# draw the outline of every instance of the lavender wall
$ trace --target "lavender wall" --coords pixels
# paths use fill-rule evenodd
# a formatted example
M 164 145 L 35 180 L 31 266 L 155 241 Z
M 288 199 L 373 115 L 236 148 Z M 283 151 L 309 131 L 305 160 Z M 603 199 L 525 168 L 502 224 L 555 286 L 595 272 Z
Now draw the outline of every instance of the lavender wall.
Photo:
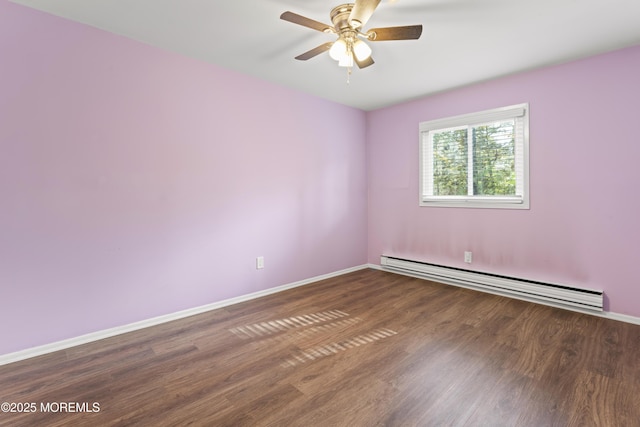
M 0 322 L 3 326 L 0 355 L 258 291 L 366 263 L 366 186 L 365 113 L 263 82 L 0 0 Z M 266 269 L 255 270 L 255 256 L 265 256 Z M 336 133 L 322 123 L 331 123 L 341 130 Z
M 606 310 L 640 317 L 640 281 L 636 270 L 640 254 L 640 200 L 637 188 L 640 181 L 640 141 L 637 127 L 640 114 L 640 46 L 588 59 L 498 79 L 370 113 L 367 118 L 369 191 L 369 262 L 378 264 L 381 253 L 446 265 L 605 290 Z M 418 122 L 523 102 L 530 103 L 530 132 L 531 210 L 513 210 L 429 208 L 418 206 Z M 463 264 L 464 250 L 473 251 L 473 265 Z

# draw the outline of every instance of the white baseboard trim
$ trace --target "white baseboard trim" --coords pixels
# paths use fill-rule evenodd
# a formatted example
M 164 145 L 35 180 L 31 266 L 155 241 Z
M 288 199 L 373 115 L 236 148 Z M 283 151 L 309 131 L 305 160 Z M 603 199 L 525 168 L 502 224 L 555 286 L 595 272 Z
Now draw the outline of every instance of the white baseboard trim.
M 536 300 L 524 298 L 520 298 L 513 296 L 507 296 L 507 297 L 515 298 L 534 303 L 546 305 L 577 312 L 596 316 L 632 324 L 640 325 L 640 317 L 636 317 L 628 315 L 605 311 L 600 312 L 569 307 L 563 305 L 555 304 L 551 302 L 544 302 Z M 427 279 L 417 274 L 405 273 L 385 269 L 383 266 L 374 264 L 368 264 L 366 267 L 395 274 L 418 278 L 424 280 L 430 280 L 438 282 L 436 279 Z M 502 294 L 495 292 L 485 291 L 481 291 L 476 288 L 468 287 L 455 283 L 439 282 L 450 285 L 467 288 L 473 290 L 495 294 L 495 295 L 506 296 Z
M 632 324 L 640 325 L 640 318 L 632 316 L 613 312 L 608 312 L 604 311 L 600 313 L 592 313 L 595 315 L 606 318 Z
M 295 282 L 260 291 L 177 312 L 148 319 L 137 322 L 91 333 L 76 337 L 27 349 L 11 353 L 0 355 L 0 366 L 88 343 L 153 326 L 207 312 L 213 310 L 258 298 L 290 289 L 314 283 L 323 280 L 365 269 L 370 268 L 369 263 L 359 266 L 353 267 Z

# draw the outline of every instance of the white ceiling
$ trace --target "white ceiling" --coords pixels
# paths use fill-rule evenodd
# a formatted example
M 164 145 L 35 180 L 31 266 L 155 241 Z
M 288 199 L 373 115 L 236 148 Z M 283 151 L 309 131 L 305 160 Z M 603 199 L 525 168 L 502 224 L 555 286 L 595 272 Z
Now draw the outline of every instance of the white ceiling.
M 278 19 L 281 13 L 288 10 L 330 25 L 329 10 L 343 2 L 338 0 L 14 0 L 12 1 L 179 53 L 364 110 L 370 110 L 495 77 L 584 57 L 633 45 L 640 44 L 640 0 L 383 0 L 365 28 L 422 24 L 424 29 L 419 41 L 384 41 L 370 44 L 376 64 L 363 70 L 355 68 L 348 85 L 346 72 L 325 54 L 306 61 L 293 60 L 296 56 L 336 37 Z

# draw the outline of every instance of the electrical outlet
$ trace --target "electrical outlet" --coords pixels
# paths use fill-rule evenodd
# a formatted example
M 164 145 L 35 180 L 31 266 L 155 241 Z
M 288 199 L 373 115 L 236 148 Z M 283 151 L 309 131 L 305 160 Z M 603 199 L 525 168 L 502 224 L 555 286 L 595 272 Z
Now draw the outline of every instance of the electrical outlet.
M 464 254 L 464 262 L 467 263 L 472 263 L 472 252 L 468 251 L 465 251 Z
M 264 267 L 264 257 L 262 256 L 260 256 L 256 258 L 256 269 L 263 269 Z

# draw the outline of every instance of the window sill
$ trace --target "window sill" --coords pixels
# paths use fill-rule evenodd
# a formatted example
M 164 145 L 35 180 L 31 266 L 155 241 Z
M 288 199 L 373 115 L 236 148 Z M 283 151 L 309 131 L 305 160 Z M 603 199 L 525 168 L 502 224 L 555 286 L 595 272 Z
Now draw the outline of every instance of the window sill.
M 528 200 L 524 200 L 520 198 L 489 198 L 491 197 L 482 198 L 448 197 L 446 198 L 423 198 L 420 202 L 420 206 L 425 207 L 470 208 L 506 209 L 529 209 L 529 205 Z

